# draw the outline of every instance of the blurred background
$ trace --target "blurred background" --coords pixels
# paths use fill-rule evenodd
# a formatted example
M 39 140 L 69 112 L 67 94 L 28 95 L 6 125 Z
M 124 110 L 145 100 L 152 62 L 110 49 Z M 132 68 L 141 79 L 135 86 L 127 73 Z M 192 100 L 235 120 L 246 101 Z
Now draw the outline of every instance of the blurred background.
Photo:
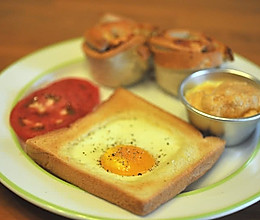
M 81 37 L 86 29 L 93 25 L 104 13 L 109 12 L 129 17 L 138 21 L 149 22 L 165 28 L 184 28 L 202 31 L 212 36 L 228 45 L 237 53 L 260 65 L 260 45 L 259 41 L 260 37 L 260 0 L 213 0 L 209 1 L 205 0 L 197 0 L 193 1 L 185 0 L 138 0 L 126 1 L 112 0 L 108 1 L 104 0 L 93 1 L 89 0 L 43 0 L 39 1 L 31 0 L 2 0 L 0 3 L 0 70 L 1 70 L 23 56 L 45 46 L 58 42 L 73 38 Z

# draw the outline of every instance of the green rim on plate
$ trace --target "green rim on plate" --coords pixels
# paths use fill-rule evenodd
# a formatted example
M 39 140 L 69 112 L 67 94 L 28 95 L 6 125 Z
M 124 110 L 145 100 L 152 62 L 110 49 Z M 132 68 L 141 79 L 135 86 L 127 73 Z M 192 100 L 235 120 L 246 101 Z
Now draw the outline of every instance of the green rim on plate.
M 1 181 L 6 187 L 10 189 L 18 195 L 36 205 L 49 211 L 56 211 L 54 212 L 63 216 L 76 218 L 81 219 L 104 219 L 109 220 L 115 218 L 110 218 L 91 215 L 65 208 L 61 206 L 45 200 L 36 196 L 25 190 L 15 183 L 10 180 L 0 171 L 0 177 Z M 231 205 L 220 209 L 197 215 L 188 216 L 175 219 L 192 219 L 207 218 L 212 217 L 226 213 L 230 213 L 235 210 L 243 206 L 245 207 L 259 200 L 260 191 L 249 197 Z M 183 192 L 176 197 L 184 197 L 201 193 L 212 189 L 216 187 L 221 185 L 230 180 L 242 172 L 253 160 L 259 152 L 260 148 L 260 143 L 258 143 L 249 159 L 239 168 L 234 172 L 228 176 L 217 182 L 208 186 L 188 192 Z M 13 107 L 17 101 L 26 93 L 33 84 L 41 78 L 55 71 L 66 67 L 83 61 L 84 57 L 80 56 L 67 62 L 60 63 L 59 65 L 54 66 L 39 74 L 39 75 L 29 82 L 19 91 L 12 104 Z M 48 172 L 36 164 L 23 150 L 13 130 L 9 126 L 9 130 L 16 145 L 19 149 L 22 155 L 41 172 L 44 172 L 49 178 L 53 178 L 58 181 L 71 187 L 79 188 L 62 180 Z M 41 51 L 46 50 L 55 46 L 64 45 L 67 43 L 71 43 L 75 41 L 74 39 L 44 48 L 44 49 L 35 53 L 40 53 Z M 23 58 L 25 59 L 29 58 L 36 54 L 34 53 Z M 170 218 L 162 218 L 165 219 L 172 219 Z M 16 62 L 17 63 L 24 59 Z M 76 39 L 77 41 L 80 39 Z

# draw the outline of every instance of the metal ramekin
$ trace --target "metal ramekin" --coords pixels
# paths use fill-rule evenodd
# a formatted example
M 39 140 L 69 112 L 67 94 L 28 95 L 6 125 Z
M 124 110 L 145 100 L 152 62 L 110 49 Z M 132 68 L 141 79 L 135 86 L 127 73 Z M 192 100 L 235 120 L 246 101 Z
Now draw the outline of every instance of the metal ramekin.
M 260 118 L 260 114 L 255 115 L 250 117 L 242 118 L 224 118 L 211 115 L 203 112 L 191 106 L 185 98 L 186 91 L 206 81 L 223 80 L 227 79 L 242 80 L 251 83 L 256 86 L 260 89 L 260 81 L 255 77 L 247 73 L 241 71 L 230 69 L 208 69 L 195 72 L 183 80 L 179 88 L 179 96 L 183 104 L 185 105 L 190 123 L 192 124 L 200 130 L 206 135 L 208 134 L 217 136 L 225 140 L 227 145 L 236 145 L 246 140 L 252 134 L 256 127 L 258 123 Z

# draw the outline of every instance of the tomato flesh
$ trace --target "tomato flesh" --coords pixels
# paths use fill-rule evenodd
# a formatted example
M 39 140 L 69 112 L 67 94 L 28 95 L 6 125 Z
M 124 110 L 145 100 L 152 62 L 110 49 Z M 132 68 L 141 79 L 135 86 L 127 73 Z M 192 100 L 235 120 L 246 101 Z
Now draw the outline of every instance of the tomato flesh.
M 10 119 L 10 123 L 15 132 L 20 139 L 25 140 L 44 133 L 67 126 L 78 119 L 89 113 L 99 104 L 100 100 L 99 89 L 94 85 L 86 80 L 73 78 L 68 78 L 53 83 L 42 89 L 36 91 L 19 101 L 11 111 Z

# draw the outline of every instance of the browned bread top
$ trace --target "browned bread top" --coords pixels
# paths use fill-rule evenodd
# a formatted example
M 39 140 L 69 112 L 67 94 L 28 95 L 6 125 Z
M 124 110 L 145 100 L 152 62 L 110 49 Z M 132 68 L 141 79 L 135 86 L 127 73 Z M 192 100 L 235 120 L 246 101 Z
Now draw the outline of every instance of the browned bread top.
M 144 59 L 148 58 L 150 54 L 145 44 L 150 36 L 157 30 L 157 27 L 149 23 L 145 23 L 137 22 L 131 19 L 126 18 L 113 15 L 104 15 L 98 23 L 92 27 L 86 30 L 84 34 L 84 40 L 83 49 L 86 55 L 96 58 L 105 59 L 115 55 L 135 46 L 142 47 L 139 52 L 144 53 Z
M 193 31 L 182 29 L 168 29 L 160 31 L 156 36 L 154 36 L 150 39 L 150 43 L 151 49 L 154 54 L 155 63 L 161 66 L 169 68 L 180 69 L 193 69 L 210 68 L 215 67 L 221 65 L 224 61 L 233 61 L 233 54 L 231 49 L 222 43 L 200 32 Z

